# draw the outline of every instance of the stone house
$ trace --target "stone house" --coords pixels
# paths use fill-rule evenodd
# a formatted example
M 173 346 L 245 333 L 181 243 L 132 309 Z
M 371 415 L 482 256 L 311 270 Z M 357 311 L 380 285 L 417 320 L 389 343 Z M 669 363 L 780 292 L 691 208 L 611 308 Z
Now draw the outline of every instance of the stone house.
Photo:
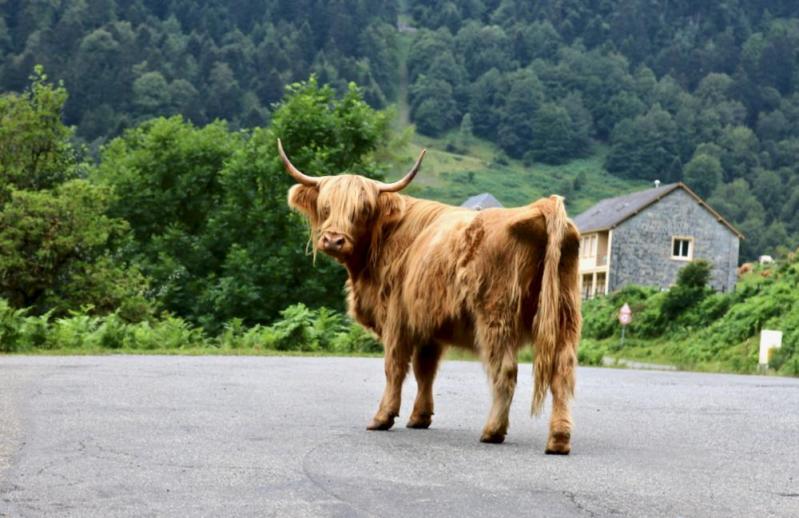
M 731 291 L 735 286 L 739 252 L 739 242 L 743 235 L 682 182 L 660 186 L 626 195 L 603 200 L 573 219 L 581 233 L 580 264 L 581 290 L 585 299 L 617 290 L 630 283 L 667 288 L 676 282 L 677 272 L 689 262 L 696 259 L 704 259 L 712 265 L 711 286 L 718 291 Z

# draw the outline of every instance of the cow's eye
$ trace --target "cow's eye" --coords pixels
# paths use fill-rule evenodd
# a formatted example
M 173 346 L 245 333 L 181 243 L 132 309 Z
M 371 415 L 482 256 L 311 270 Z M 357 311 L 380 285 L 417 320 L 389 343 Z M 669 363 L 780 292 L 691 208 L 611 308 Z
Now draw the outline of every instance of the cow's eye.
M 326 219 L 329 217 L 330 213 L 330 207 L 328 206 L 326 206 L 321 208 L 321 212 L 320 214 L 322 218 L 322 219 Z

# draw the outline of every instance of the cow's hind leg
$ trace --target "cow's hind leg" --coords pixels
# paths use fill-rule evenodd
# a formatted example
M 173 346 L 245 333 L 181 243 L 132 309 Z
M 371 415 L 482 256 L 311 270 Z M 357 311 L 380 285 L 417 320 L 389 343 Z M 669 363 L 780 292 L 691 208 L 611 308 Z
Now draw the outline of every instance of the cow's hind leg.
M 550 386 L 553 402 L 549 436 L 545 450 L 547 454 L 559 454 L 564 455 L 569 454 L 572 424 L 570 408 L 570 401 L 573 395 L 575 383 L 575 373 L 576 355 L 573 347 L 565 346 L 558 354 Z
M 509 425 L 509 412 L 517 381 L 517 364 L 516 351 L 513 346 L 515 341 L 503 333 L 490 332 L 482 334 L 480 346 L 492 386 L 493 399 L 490 413 L 482 434 L 480 440 L 487 443 L 502 443 L 507 433 Z
M 439 344 L 431 343 L 415 349 L 412 362 L 417 385 L 417 394 L 412 414 L 407 424 L 408 428 L 426 429 L 430 426 L 434 409 L 433 395 L 432 391 L 434 380 L 443 349 Z
M 402 385 L 407 374 L 411 350 L 405 341 L 386 344 L 384 361 L 386 384 L 382 398 L 377 412 L 367 427 L 368 430 L 388 430 L 393 426 L 395 418 L 399 415 Z

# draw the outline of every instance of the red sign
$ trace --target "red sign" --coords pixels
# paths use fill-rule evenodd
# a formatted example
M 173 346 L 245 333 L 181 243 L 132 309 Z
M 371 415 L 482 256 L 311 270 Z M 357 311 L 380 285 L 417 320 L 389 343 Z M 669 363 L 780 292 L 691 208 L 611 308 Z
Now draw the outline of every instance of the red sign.
M 618 316 L 619 321 L 623 327 L 624 326 L 629 325 L 632 321 L 632 310 L 626 302 L 619 311 Z

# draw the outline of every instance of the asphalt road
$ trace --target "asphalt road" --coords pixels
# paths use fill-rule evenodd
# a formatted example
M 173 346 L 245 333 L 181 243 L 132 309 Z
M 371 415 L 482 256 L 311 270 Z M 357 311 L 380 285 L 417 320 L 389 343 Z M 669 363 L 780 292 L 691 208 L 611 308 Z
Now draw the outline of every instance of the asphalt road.
M 523 366 L 506 444 L 485 445 L 477 442 L 488 408 L 488 386 L 479 363 L 445 362 L 436 385 L 437 411 L 431 430 L 404 429 L 416 384 L 407 382 L 402 416 L 393 432 L 367 432 L 365 428 L 382 390 L 382 361 L 375 359 L 248 357 L 0 357 L 0 516 L 484 516 L 799 516 L 799 379 L 580 368 L 571 456 L 544 456 L 547 420 L 530 418 L 530 365 Z

